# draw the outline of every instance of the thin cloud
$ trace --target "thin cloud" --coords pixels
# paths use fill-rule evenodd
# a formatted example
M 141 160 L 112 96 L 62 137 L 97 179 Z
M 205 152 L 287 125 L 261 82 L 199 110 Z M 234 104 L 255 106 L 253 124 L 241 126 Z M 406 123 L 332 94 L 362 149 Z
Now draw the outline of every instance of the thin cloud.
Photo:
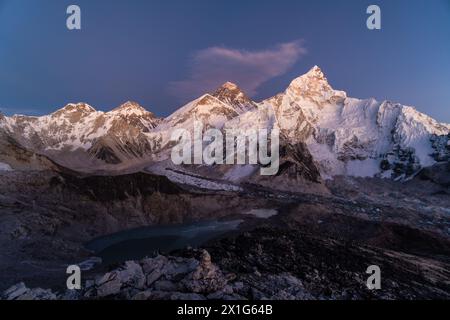
M 169 85 L 169 92 L 180 99 L 186 99 L 196 97 L 206 92 L 210 92 L 222 84 L 228 81 L 237 83 L 244 91 L 251 96 L 256 94 L 259 87 L 266 82 L 271 79 L 284 74 L 307 52 L 303 45 L 302 41 L 298 40 L 281 44 L 269 49 L 258 51 L 252 51 L 221 47 L 212 47 L 199 51 L 192 56 L 190 63 L 190 75 L 186 80 L 171 82 Z

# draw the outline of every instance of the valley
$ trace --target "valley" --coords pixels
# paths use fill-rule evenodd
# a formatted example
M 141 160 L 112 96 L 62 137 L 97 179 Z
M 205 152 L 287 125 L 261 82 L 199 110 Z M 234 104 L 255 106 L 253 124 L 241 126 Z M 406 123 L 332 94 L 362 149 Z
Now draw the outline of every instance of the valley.
M 302 282 L 303 298 L 379 298 L 401 298 L 447 297 L 450 291 L 448 282 L 450 235 L 449 197 L 438 191 L 446 190 L 430 181 L 418 181 L 424 186 L 414 206 L 409 205 L 408 192 L 415 192 L 416 183 L 383 182 L 382 190 L 392 194 L 380 201 L 376 193 L 370 194 L 363 188 L 354 185 L 379 185 L 380 180 L 352 179 L 346 181 L 352 188 L 340 188 L 330 185 L 331 195 L 302 194 L 278 191 L 249 185 L 238 191 L 213 191 L 202 188 L 176 184 L 164 177 L 141 173 L 122 176 L 81 176 L 50 172 L 3 172 L 0 185 L 1 265 L 1 291 L 22 280 L 30 287 L 50 288 L 64 292 L 65 266 L 87 260 L 96 253 L 85 248 L 88 242 L 120 231 L 149 226 L 197 222 L 197 227 L 212 219 L 241 220 L 239 228 L 196 243 L 194 247 L 205 248 L 223 271 L 237 274 L 250 291 L 243 296 L 256 300 L 271 292 L 275 295 L 286 289 L 279 283 L 270 289 L 265 279 L 289 274 Z M 387 291 L 372 293 L 363 288 L 361 279 L 368 264 L 380 263 L 390 282 Z M 132 258 L 139 259 L 158 254 L 190 257 L 194 249 L 182 246 L 157 250 L 149 244 L 148 251 L 143 249 Z M 83 274 L 89 279 L 97 277 L 117 265 L 106 259 L 105 263 Z M 260 218 L 248 212 L 274 208 L 278 214 Z M 116 262 L 120 251 L 113 249 Z M 251 290 L 260 287 L 261 296 Z M 331 271 L 338 261 L 339 271 Z M 170 244 L 174 239 L 160 238 Z M 324 278 L 314 280 L 317 272 Z M 421 283 L 421 287 L 413 287 L 415 282 Z M 339 187 L 345 183 L 338 181 Z

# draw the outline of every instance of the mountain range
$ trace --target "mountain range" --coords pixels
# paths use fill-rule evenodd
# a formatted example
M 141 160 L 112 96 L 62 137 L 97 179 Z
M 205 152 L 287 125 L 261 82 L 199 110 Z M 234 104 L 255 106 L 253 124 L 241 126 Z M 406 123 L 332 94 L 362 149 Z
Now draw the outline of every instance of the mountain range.
M 53 299 L 83 300 L 112 299 L 224 299 L 240 300 L 339 299 L 448 299 L 450 295 L 450 125 L 438 122 L 411 107 L 388 101 L 349 98 L 346 92 L 333 89 L 319 67 L 314 67 L 307 73 L 293 80 L 285 91 L 260 102 L 253 101 L 235 84 L 228 82 L 213 92 L 205 94 L 183 106 L 167 117 L 161 119 L 135 102 L 127 102 L 109 112 L 98 111 L 84 103 L 70 104 L 51 114 L 39 117 L 17 115 L 10 117 L 0 115 L 0 300 Z M 202 121 L 204 130 L 215 128 L 222 130 L 275 129 L 280 132 L 279 169 L 275 176 L 260 175 L 261 165 L 175 165 L 170 158 L 175 142 L 170 140 L 174 130 L 182 128 L 192 132 L 194 121 Z M 82 290 L 64 290 L 67 280 L 67 267 L 76 264 L 83 270 Z M 382 290 L 367 290 L 367 266 L 378 265 L 382 271 Z
M 300 180 L 315 183 L 341 175 L 401 179 L 412 177 L 422 169 L 450 159 L 450 125 L 439 122 L 411 107 L 388 101 L 364 100 L 348 97 L 346 92 L 333 89 L 321 69 L 315 66 L 307 73 L 293 80 L 285 91 L 260 102 L 253 101 L 235 84 L 227 82 L 214 92 L 206 94 L 188 103 L 166 118 L 159 118 L 135 102 L 128 102 L 109 112 L 97 111 L 86 103 L 69 104 L 49 115 L 38 117 L 15 115 L 11 117 L 0 115 L 0 138 L 40 157 L 46 157 L 57 164 L 79 171 L 110 171 L 170 167 L 170 139 L 172 131 L 181 127 L 192 131 L 194 121 L 202 121 L 205 129 L 212 127 L 220 129 L 279 128 L 281 135 L 281 160 L 279 176 L 285 176 L 294 181 Z M 234 182 L 260 182 L 264 179 L 257 176 L 255 166 L 236 166 L 207 167 L 201 166 L 182 168 L 188 172 Z M 10 148 L 3 147 L 0 151 L 0 162 L 12 169 L 24 169 L 12 157 Z

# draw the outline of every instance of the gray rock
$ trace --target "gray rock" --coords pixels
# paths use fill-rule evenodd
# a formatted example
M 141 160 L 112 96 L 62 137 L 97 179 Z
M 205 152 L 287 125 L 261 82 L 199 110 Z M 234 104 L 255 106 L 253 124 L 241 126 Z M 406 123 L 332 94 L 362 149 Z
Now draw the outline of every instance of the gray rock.
M 178 291 L 178 286 L 174 283 L 170 281 L 166 280 L 162 280 L 154 283 L 153 288 L 158 291 L 171 292 Z
M 262 292 L 255 288 L 251 288 L 252 299 L 253 298 L 255 300 L 265 300 L 267 299 L 265 295 Z
M 253 287 L 251 291 L 253 299 L 258 300 L 264 300 L 268 299 L 275 300 L 307 300 L 312 298 L 312 297 L 305 288 L 301 280 L 292 275 L 288 273 L 284 273 L 277 275 L 267 275 L 263 282 L 259 281 L 262 279 L 257 280 L 258 285 L 258 289 L 254 288 Z
M 284 290 L 280 290 L 269 299 L 274 300 L 285 300 L 283 301 L 295 300 L 296 298 L 295 296 L 288 292 Z
M 56 300 L 58 296 L 49 289 L 46 290 L 41 288 L 30 289 L 26 287 L 25 283 L 20 283 L 15 285 L 8 289 L 4 292 L 4 296 L 6 300 Z
M 152 295 L 152 291 L 150 290 L 145 290 L 147 291 L 142 291 L 138 293 L 132 297 L 132 300 L 149 300 L 149 299 Z
M 180 259 L 174 259 L 168 262 L 162 269 L 161 271 L 164 275 L 166 279 L 173 280 L 180 280 L 187 274 L 193 271 L 198 267 L 199 263 L 197 260 L 193 259 L 184 260 Z
M 233 291 L 239 291 L 244 289 L 244 283 L 242 282 L 236 282 L 232 284 Z
M 233 287 L 229 285 L 226 285 L 222 291 L 226 294 L 229 295 L 234 293 Z
M 232 294 L 230 295 L 224 295 L 222 298 L 222 300 L 233 301 L 238 301 L 247 300 L 246 298 L 237 294 Z
M 149 296 L 147 300 L 170 300 L 170 297 L 172 293 L 160 291 L 151 291 Z
M 145 288 L 146 278 L 140 265 L 133 261 L 127 261 L 118 274 L 119 279 L 122 285 L 139 289 Z
M 22 282 L 12 286 L 8 289 L 4 291 L 2 296 L 7 300 L 14 300 L 23 295 L 27 293 L 30 289 L 26 287 L 26 285 Z
M 162 274 L 162 273 L 160 269 L 155 269 L 147 276 L 146 281 L 147 286 L 149 287 L 156 281 L 161 278 Z
M 147 275 L 156 270 L 162 269 L 164 265 L 166 265 L 168 261 L 168 259 L 164 256 L 159 255 L 155 258 L 146 258 L 141 261 L 143 272 Z
M 61 300 L 69 301 L 73 301 L 80 300 L 82 296 L 82 294 L 80 290 L 67 290 L 58 298 Z
M 49 289 L 35 288 L 37 289 L 32 289 L 30 290 L 25 294 L 17 298 L 17 300 L 57 300 L 57 295 L 54 293 Z
M 120 279 L 119 274 L 117 271 L 113 271 L 115 272 L 108 273 L 106 274 L 98 280 L 96 281 L 97 289 L 97 295 L 100 297 L 105 297 L 117 294 L 121 291 L 122 283 Z
M 175 292 L 170 295 L 170 300 L 178 300 L 195 301 L 199 301 L 206 300 L 206 298 L 202 295 L 194 293 L 187 293 Z
M 215 292 L 207 295 L 207 299 L 210 300 L 222 300 L 225 294 L 224 295 L 223 291 L 217 291 L 219 292 Z

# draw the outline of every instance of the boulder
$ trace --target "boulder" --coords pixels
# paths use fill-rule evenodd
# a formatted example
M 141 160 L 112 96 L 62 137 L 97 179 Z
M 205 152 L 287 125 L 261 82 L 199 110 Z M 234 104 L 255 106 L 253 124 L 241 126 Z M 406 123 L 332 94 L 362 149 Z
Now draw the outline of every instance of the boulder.
M 152 294 L 152 291 L 150 290 L 145 290 L 147 291 L 142 291 L 138 293 L 132 297 L 132 300 L 149 300 Z
M 146 274 L 147 275 L 151 273 L 155 270 L 159 270 L 163 268 L 164 265 L 168 262 L 168 258 L 160 255 L 154 258 L 146 258 L 141 261 L 142 268 L 145 275 Z
M 6 290 L 3 294 L 4 299 L 9 300 L 56 300 L 58 296 L 49 289 L 45 289 L 39 288 L 31 289 L 27 288 L 25 284 L 22 282 L 15 285 Z
M 8 289 L 3 292 L 2 296 L 7 300 L 14 300 L 28 292 L 30 289 L 26 287 L 26 285 L 22 282 L 12 286 Z
M 179 291 L 178 290 L 178 286 L 174 283 L 170 281 L 166 280 L 161 280 L 154 283 L 153 288 L 158 291 L 169 292 Z
M 107 273 L 99 279 L 96 281 L 97 291 L 97 296 L 101 297 L 105 297 L 117 294 L 121 291 L 122 283 L 119 276 L 119 272 L 115 271 L 113 272 Z
M 57 300 L 58 296 L 49 289 L 36 288 L 34 289 L 30 289 L 28 292 L 21 296 L 16 299 L 17 300 Z
M 120 271 L 119 270 L 118 276 L 120 281 L 124 286 L 129 287 L 140 289 L 144 289 L 146 282 L 146 278 L 144 274 L 141 266 L 137 263 L 133 261 L 127 261 Z
M 160 269 L 155 269 L 147 276 L 146 281 L 146 285 L 149 287 L 156 281 L 160 278 L 162 277 L 162 273 Z
M 183 279 L 185 275 L 189 273 L 194 271 L 198 267 L 199 263 L 196 259 L 181 260 L 172 259 L 162 268 L 162 272 L 166 279 L 175 281 Z

